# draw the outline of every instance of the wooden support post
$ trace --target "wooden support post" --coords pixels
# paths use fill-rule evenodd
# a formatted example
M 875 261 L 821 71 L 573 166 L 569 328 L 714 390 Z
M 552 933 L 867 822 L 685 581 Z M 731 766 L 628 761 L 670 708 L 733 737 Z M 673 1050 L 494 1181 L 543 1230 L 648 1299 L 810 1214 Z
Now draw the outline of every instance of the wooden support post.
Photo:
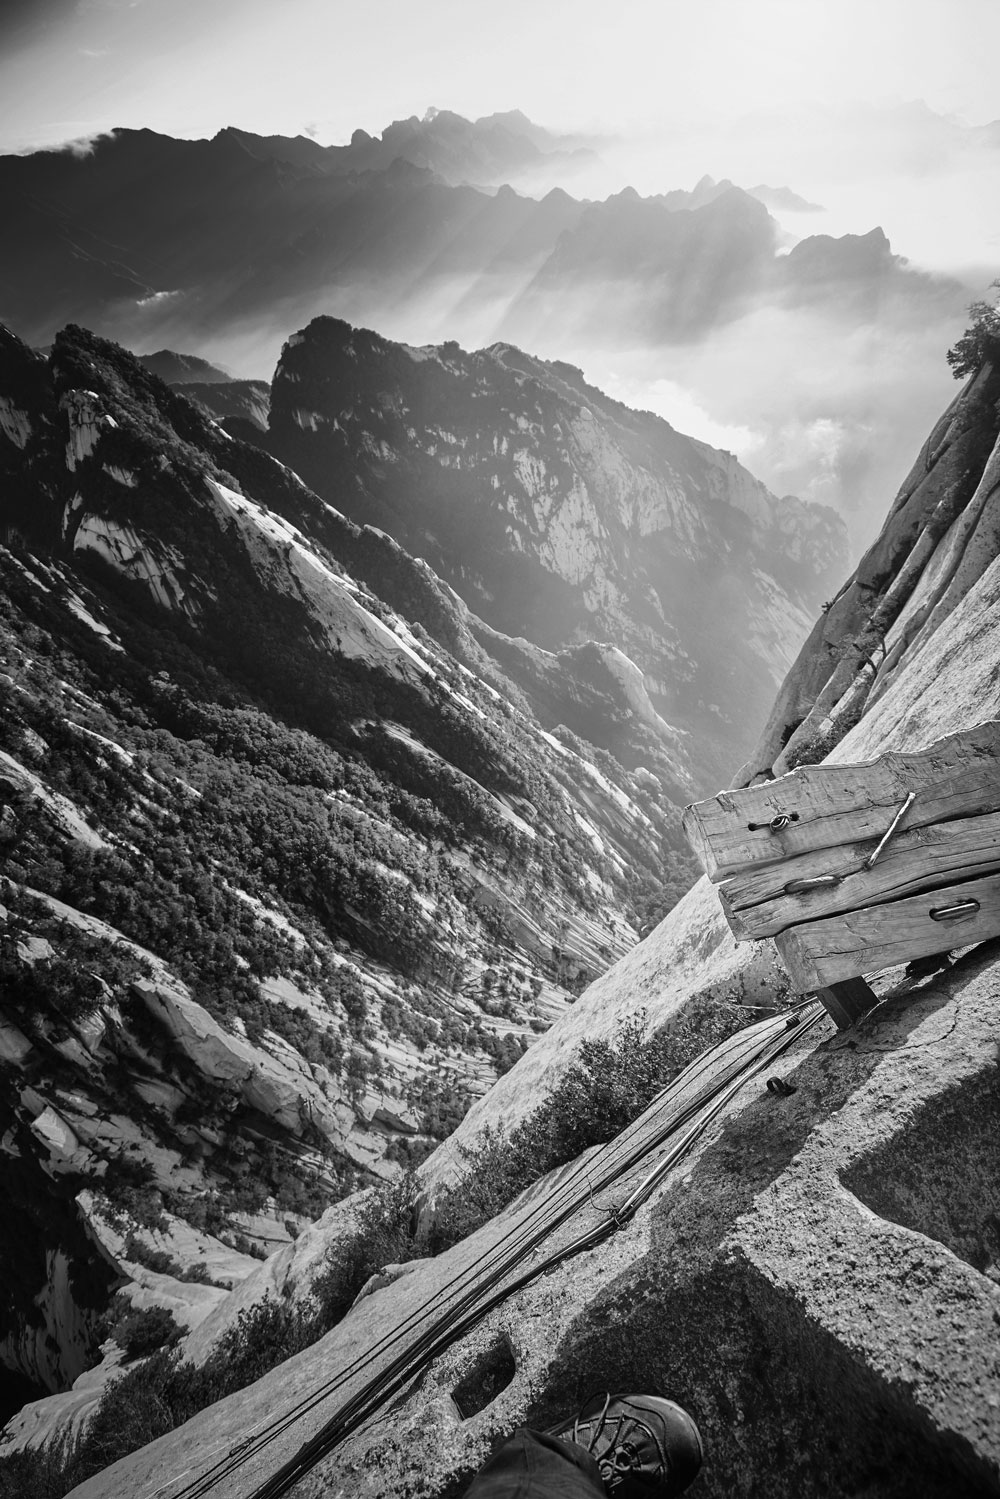
M 833 983 L 815 992 L 840 1030 L 849 1029 L 877 1004 L 877 996 L 862 976 Z

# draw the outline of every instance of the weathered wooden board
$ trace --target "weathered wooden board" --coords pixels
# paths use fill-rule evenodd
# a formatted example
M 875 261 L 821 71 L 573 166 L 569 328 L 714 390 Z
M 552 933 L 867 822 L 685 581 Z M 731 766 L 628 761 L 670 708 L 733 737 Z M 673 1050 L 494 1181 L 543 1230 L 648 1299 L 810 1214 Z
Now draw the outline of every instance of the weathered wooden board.
M 874 848 L 910 791 L 917 793 L 899 828 L 908 830 L 954 818 L 969 817 L 1000 811 L 1000 722 L 992 720 L 942 739 L 921 752 L 906 754 L 891 751 L 865 764 L 806 766 L 760 786 L 724 792 L 685 809 L 683 830 L 711 880 L 717 882 L 739 871 L 781 861 L 812 850 L 869 840 Z M 768 826 L 776 816 L 791 819 L 777 831 Z
M 718 887 L 722 905 L 730 927 L 739 941 L 774 936 L 791 925 L 910 896 L 943 885 L 1000 871 L 1000 812 L 980 817 L 950 821 L 895 834 L 870 870 L 863 867 L 875 844 L 871 841 L 810 852 L 788 860 L 735 875 Z M 836 884 L 817 884 L 808 890 L 786 893 L 786 887 L 805 882 L 835 879 Z
M 796 987 L 803 992 L 812 992 L 861 974 L 872 973 L 923 956 L 971 945 L 1000 934 L 1000 874 L 951 885 L 911 898 L 848 912 L 790 928 L 774 938 L 776 947 Z M 972 901 L 977 908 L 959 920 L 940 920 L 930 914 Z

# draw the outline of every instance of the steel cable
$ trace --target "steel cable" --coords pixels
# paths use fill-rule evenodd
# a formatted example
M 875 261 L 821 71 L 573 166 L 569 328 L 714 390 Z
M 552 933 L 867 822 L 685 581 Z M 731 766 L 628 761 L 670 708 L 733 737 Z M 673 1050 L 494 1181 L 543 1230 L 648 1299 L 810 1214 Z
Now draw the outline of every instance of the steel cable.
M 455 1275 L 347 1369 L 227 1451 L 226 1455 L 173 1495 L 171 1499 L 201 1499 L 264 1450 L 301 1419 L 405 1341 L 407 1345 L 332 1416 L 301 1448 L 246 1499 L 279 1499 L 314 1466 L 375 1415 L 380 1408 L 501 1303 L 564 1260 L 593 1247 L 632 1218 L 667 1173 L 747 1081 L 798 1040 L 826 1013 L 819 1004 L 804 1002 L 790 1011 L 759 1022 L 703 1053 L 662 1090 L 637 1119 L 593 1156 L 577 1162 L 555 1188 L 529 1205 L 509 1236 Z M 517 1268 L 577 1212 L 589 1205 L 604 1215 L 569 1243 L 516 1275 Z M 691 1125 L 617 1207 L 601 1210 L 593 1197 L 609 1189 L 687 1125 Z

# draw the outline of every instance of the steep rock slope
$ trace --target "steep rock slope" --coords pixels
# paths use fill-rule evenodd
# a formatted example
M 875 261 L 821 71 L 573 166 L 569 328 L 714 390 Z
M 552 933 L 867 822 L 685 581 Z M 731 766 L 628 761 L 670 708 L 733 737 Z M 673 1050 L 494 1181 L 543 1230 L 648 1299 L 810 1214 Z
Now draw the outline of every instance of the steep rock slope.
M 44 361 L 5 332 L 0 343 L 0 440 L 4 667 L 0 751 L 4 983 L 17 995 L 0 1040 L 6 1281 L 0 1358 L 41 1385 L 59 1389 L 90 1365 L 111 1289 L 149 1269 L 160 1307 L 207 1311 L 214 1298 L 183 1278 L 204 1262 L 212 1281 L 228 1247 L 263 1254 L 291 1238 L 343 1191 L 422 1153 L 602 968 L 633 944 L 668 866 L 682 889 L 689 869 L 681 848 L 671 745 L 651 711 L 631 735 L 650 752 L 639 775 L 564 730 L 558 738 L 541 727 L 521 690 L 473 636 L 474 619 L 433 574 L 383 534 L 353 526 L 274 460 L 236 440 L 119 349 L 71 328 Z M 589 689 L 624 721 L 643 691 L 625 667 Z M 531 676 L 532 653 L 484 631 Z M 121 1244 L 97 1226 L 103 1212 L 121 1227 Z
M 589 638 L 609 641 L 640 668 L 655 712 L 688 735 L 688 765 L 700 784 L 731 769 L 734 745 L 760 717 L 799 640 L 803 619 L 841 577 L 847 556 L 842 523 L 832 511 L 773 496 L 730 455 L 686 437 L 652 414 L 633 412 L 587 384 L 578 369 L 533 358 L 503 344 L 468 355 L 453 344 L 414 350 L 333 319 L 319 318 L 287 342 L 273 379 L 268 447 L 350 517 L 383 527 L 410 551 L 424 558 L 490 626 L 555 651 Z M 630 670 L 617 654 L 604 661 L 611 673 Z
M 1000 438 L 1000 369 L 988 363 L 967 384 L 938 423 L 893 503 L 881 533 L 837 598 L 821 616 L 779 692 L 761 741 L 732 784 L 739 785 L 828 757 L 843 763 L 863 761 L 891 748 L 917 750 L 945 733 L 1000 715 L 1000 532 L 997 521 L 997 445 Z M 536 1106 L 539 1092 L 550 1086 L 582 1035 L 612 1028 L 626 994 L 637 1007 L 652 984 L 667 982 L 670 1011 L 689 1002 L 705 986 L 735 984 L 756 1003 L 782 973 L 770 942 L 735 945 L 712 889 L 703 878 L 658 928 L 656 943 L 642 943 L 590 988 L 570 1017 L 501 1084 L 427 1165 L 429 1181 L 455 1167 L 463 1148 L 488 1121 L 512 1121 Z
M 1000 1432 L 996 1396 L 996 1327 L 998 1316 L 996 994 L 1000 968 L 995 941 L 962 956 L 947 976 L 921 982 L 892 971 L 875 981 L 884 1004 L 848 1038 L 827 1028 L 799 1045 L 777 1069 L 797 1090 L 783 1100 L 752 1084 L 669 1175 L 634 1223 L 513 1298 L 447 1351 L 393 1409 L 393 1423 L 361 1431 L 295 1490 L 304 1498 L 344 1486 L 354 1494 L 458 1492 L 492 1445 L 521 1420 L 542 1426 L 576 1406 L 586 1389 L 645 1383 L 671 1391 L 694 1411 L 707 1443 L 704 1493 L 926 1495 L 931 1499 L 994 1494 L 1000 1481 Z M 959 397 L 856 576 L 899 585 L 900 647 L 886 686 L 828 752 L 845 762 L 893 748 L 914 750 L 945 733 L 1000 714 L 1000 558 L 992 510 L 998 372 L 987 365 Z M 640 946 L 600 978 L 424 1167 L 428 1185 L 466 1170 L 461 1152 L 488 1123 L 508 1128 L 531 1113 L 567 1066 L 581 1037 L 610 1032 L 623 1009 L 644 1007 L 650 1029 L 670 1031 L 693 1005 L 735 993 L 763 1005 L 775 971 L 761 943 L 735 951 L 714 893 L 704 880 Z M 513 1215 L 380 1291 L 315 1348 L 75 1491 L 83 1499 L 151 1494 L 169 1473 L 201 1464 L 326 1381 L 361 1377 L 359 1359 L 416 1313 L 440 1286 L 510 1235 Z M 856 671 L 856 652 L 813 644 L 804 651 L 775 713 L 801 723 L 803 683 L 810 672 L 822 688 L 840 658 Z M 309 1433 L 306 1419 L 216 1491 L 246 1494 Z M 909 507 L 917 493 L 948 516 L 921 554 Z M 535 1203 L 558 1190 L 558 1180 L 534 1188 Z M 461 1392 L 470 1413 L 461 1420 L 450 1397 Z
M 982 953 L 931 984 L 891 986 L 881 1015 L 846 1044 L 829 1029 L 812 1035 L 774 1069 L 796 1092 L 780 1103 L 756 1080 L 670 1175 L 634 1220 L 595 1251 L 569 1260 L 515 1295 L 436 1359 L 423 1378 L 393 1402 L 391 1421 L 375 1420 L 293 1488 L 296 1499 L 315 1499 L 342 1490 L 360 1496 L 460 1493 L 490 1451 L 521 1422 L 543 1429 L 577 1409 L 591 1387 L 625 1390 L 640 1382 L 667 1391 L 695 1414 L 707 1451 L 699 1487 L 707 1496 L 869 1493 L 875 1499 L 988 1499 L 1000 1478 L 1000 1440 L 995 1403 L 997 1283 L 982 1268 L 991 1246 L 990 1213 L 995 1210 L 995 957 Z M 431 1305 L 443 1286 L 503 1249 L 523 1221 L 528 1204 L 518 1204 L 470 1239 L 369 1296 L 328 1337 L 261 1380 L 71 1491 L 75 1499 L 145 1499 L 170 1479 L 182 1484 L 327 1385 L 333 1393 L 212 1487 L 221 1499 L 246 1499 L 369 1377 L 389 1338 Z M 586 1204 L 553 1238 L 558 1248 L 595 1221 Z M 531 1203 L 552 1202 L 559 1180 L 536 1186 Z M 643 1165 L 621 1187 L 637 1185 Z
M 815 627 L 781 689 L 757 746 L 736 784 L 745 784 L 759 774 L 778 775 L 804 761 L 813 762 L 832 750 L 863 716 L 885 721 L 901 673 L 919 658 L 995 560 L 1000 542 L 997 495 L 1000 484 L 996 408 L 1000 393 L 1000 376 L 989 362 L 982 367 L 936 424 L 895 500 L 879 536 Z M 981 678 L 988 698 L 995 665 L 988 653 L 975 667 L 975 654 L 964 655 L 966 669 Z M 918 729 L 924 689 L 905 714 Z M 869 743 L 870 731 L 860 730 L 850 743 Z

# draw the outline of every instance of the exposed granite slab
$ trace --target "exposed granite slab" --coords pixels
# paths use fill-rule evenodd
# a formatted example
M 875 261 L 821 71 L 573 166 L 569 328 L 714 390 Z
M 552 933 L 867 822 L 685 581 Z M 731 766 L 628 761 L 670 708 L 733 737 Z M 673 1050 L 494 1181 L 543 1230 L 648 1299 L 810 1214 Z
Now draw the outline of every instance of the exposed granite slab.
M 752 1083 L 630 1226 L 514 1297 L 442 1358 L 384 1420 L 352 1439 L 295 1491 L 303 1497 L 456 1495 L 494 1442 L 522 1419 L 545 1424 L 598 1387 L 660 1387 L 690 1406 L 702 1428 L 710 1458 L 699 1488 L 706 1495 L 838 1494 L 955 1496 L 995 1493 L 1000 1477 L 1000 1291 L 989 1263 L 1000 1200 L 997 1115 L 1000 952 L 996 943 L 972 951 L 950 972 L 913 988 L 895 975 L 884 1004 L 851 1035 L 835 1034 L 828 1022 L 774 1068 L 798 1089 L 783 1099 Z M 340 1371 L 512 1228 L 510 1212 L 452 1251 L 370 1296 L 327 1338 L 261 1380 L 74 1491 L 76 1499 L 171 1499 L 170 1472 L 186 1477 Z M 331 1405 L 212 1492 L 242 1499 L 333 1410 Z M 466 1410 L 513 1373 L 509 1383 L 478 1413 L 462 1420 L 451 1398 L 459 1389 Z M 929 1119 L 939 1146 L 922 1186 L 921 1168 Z M 949 1159 L 966 1187 L 943 1206 Z

